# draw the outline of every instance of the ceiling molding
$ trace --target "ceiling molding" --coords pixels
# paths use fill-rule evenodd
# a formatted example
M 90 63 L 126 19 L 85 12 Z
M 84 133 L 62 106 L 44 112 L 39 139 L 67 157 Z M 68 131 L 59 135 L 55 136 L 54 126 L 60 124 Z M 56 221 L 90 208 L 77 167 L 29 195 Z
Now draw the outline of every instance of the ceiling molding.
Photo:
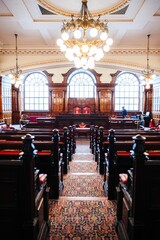
M 58 7 L 53 4 L 55 3 L 52 3 L 47 0 L 37 0 L 37 3 L 38 1 L 40 5 L 55 13 L 65 16 L 69 16 L 74 15 L 74 17 L 78 17 L 79 15 L 80 9 L 79 12 L 72 11 L 71 9 L 68 11 Z M 97 11 L 92 12 L 92 17 L 98 17 L 100 14 L 101 16 L 111 14 L 117 11 L 118 11 L 126 6 L 130 1 L 131 0 L 121 0 L 119 1 L 107 8 L 104 7 L 104 9 Z M 57 4 L 58 6 L 58 3 Z
M 18 54 L 23 55 L 48 55 L 52 54 L 63 55 L 63 53 L 58 49 L 20 49 L 19 51 L 18 49 Z M 146 54 L 147 52 L 147 50 L 143 49 L 113 49 L 106 55 L 133 55 Z M 13 55 L 15 54 L 15 50 L 13 49 L 1 49 L 0 51 L 0 55 Z M 160 55 L 160 49 L 150 49 L 150 54 L 155 55 Z

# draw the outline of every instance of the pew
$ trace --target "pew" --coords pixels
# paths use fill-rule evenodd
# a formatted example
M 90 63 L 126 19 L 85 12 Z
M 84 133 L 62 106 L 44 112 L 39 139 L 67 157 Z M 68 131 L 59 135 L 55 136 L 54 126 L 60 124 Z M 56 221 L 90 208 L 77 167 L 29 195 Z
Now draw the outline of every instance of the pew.
M 65 128 L 59 130 L 60 139 L 61 147 L 61 152 L 64 152 L 63 156 L 65 159 L 63 160 L 64 164 L 64 175 L 65 173 L 66 175 L 68 166 L 67 167 L 67 162 L 72 160 L 72 154 L 75 153 L 76 144 L 75 133 L 75 126 L 70 126 L 67 128 L 68 127 L 63 127 Z M 0 134 L 0 143 L 4 141 L 1 141 L 1 140 L 16 141 L 20 141 L 20 140 L 23 135 L 28 133 L 34 135 L 35 137 L 35 141 L 39 142 L 40 141 L 45 141 L 45 146 L 46 146 L 45 150 L 47 147 L 47 146 L 51 140 L 53 132 L 53 130 L 42 131 L 39 129 L 38 133 L 36 129 L 33 130 L 32 128 L 32 131 L 19 131 L 19 130 L 13 133 L 11 133 L 7 131 L 2 133 L 2 131 Z M 45 148 L 41 148 L 40 144 L 39 143 L 38 146 L 36 142 L 36 147 L 39 151 Z M 67 138 L 67 144 L 65 144 L 65 147 L 67 147 L 66 152 L 62 143 L 66 141 L 65 138 Z M 7 143 L 10 144 L 10 142 Z M 10 148 L 10 146 L 7 147 Z M 65 155 L 66 153 L 67 155 L 67 156 Z
M 118 236 L 120 240 L 135 240 L 139 239 L 154 240 L 160 239 L 160 233 L 159 229 L 160 225 L 160 161 L 149 159 L 145 151 L 145 137 L 138 135 L 133 137 L 134 143 L 133 149 L 131 152 L 131 156 L 133 164 L 132 169 L 129 169 L 127 173 L 127 181 L 123 182 L 122 179 L 119 184 L 116 188 L 117 192 L 117 200 L 116 229 Z
M 134 146 L 134 142 L 132 137 L 132 141 L 128 141 L 124 142 L 120 141 L 116 141 L 115 134 L 114 130 L 112 129 L 108 137 L 108 142 L 104 142 L 103 145 L 103 157 L 105 154 L 104 171 L 104 189 L 109 199 L 115 199 L 116 187 L 118 185 L 119 181 L 119 173 L 123 172 L 126 173 L 129 168 L 131 168 L 133 163 L 131 158 L 130 157 L 130 152 Z M 150 158 L 155 159 L 160 159 L 160 146 L 159 141 L 146 141 L 145 144 L 146 151 L 146 155 Z M 153 151 L 156 150 L 155 152 Z
M 45 240 L 47 236 L 49 230 L 48 215 L 48 194 L 49 190 L 47 184 L 47 174 L 39 174 L 39 169 L 35 168 L 35 161 L 36 153 L 35 148 L 32 142 L 32 135 L 23 137 L 23 152 L 19 158 L 15 159 L 6 160 L 5 157 L 0 160 L 0 190 L 1 194 L 0 201 L 0 222 L 1 230 L 0 234 L 7 240 L 12 239 L 22 240 L 20 239 L 29 240 Z
M 30 129 L 29 131 L 27 130 L 6 131 L 2 131 L 0 134 L 0 143 L 2 139 L 3 140 L 18 141 L 23 135 L 28 133 L 34 135 L 36 141 L 46 141 L 47 144 L 47 141 L 51 141 L 53 130 L 49 129 Z M 76 146 L 75 131 L 75 126 L 73 125 L 74 126 L 65 127 L 62 129 L 58 129 L 61 140 L 60 140 L 61 142 L 65 141 L 64 139 L 64 131 L 68 132 L 67 133 L 65 136 L 68 140 L 68 144 L 66 145 L 69 149 L 67 152 L 69 160 L 70 162 L 72 159 L 72 154 L 75 153 Z
M 147 131 L 143 130 L 138 130 L 140 129 L 135 130 L 131 129 L 114 129 L 115 133 L 115 136 L 118 141 L 128 141 L 132 139 L 132 137 L 136 135 L 137 134 L 141 134 L 147 137 L 147 141 L 156 141 L 160 140 L 160 131 L 154 130 Z M 103 131 L 103 139 L 100 140 L 102 141 L 106 141 L 108 137 L 108 135 L 110 131 L 110 129 L 105 129 L 104 127 L 100 126 L 100 127 L 92 125 L 90 127 L 90 147 L 92 151 L 93 155 L 95 151 L 94 147 L 95 148 L 97 148 L 97 146 L 96 145 L 100 144 L 99 143 L 101 131 Z M 98 129 L 95 128 L 99 127 L 98 128 Z
M 41 174 L 43 172 L 48 175 L 47 182 L 48 186 L 50 187 L 49 196 L 50 198 L 57 199 L 61 193 L 63 189 L 63 173 L 64 175 L 63 167 L 68 168 L 68 155 L 64 156 L 66 150 L 67 153 L 67 149 L 65 149 L 65 147 L 64 143 L 59 141 L 60 140 L 59 133 L 57 129 L 55 129 L 52 133 L 52 141 L 34 141 L 34 145 L 37 151 L 36 160 L 35 158 L 36 167 L 39 168 Z M 0 141 L 0 161 L 5 157 L 6 159 L 10 159 L 14 157 L 18 157 L 21 151 L 23 151 L 23 142 L 21 141 Z M 60 180 L 54 180 L 55 176 L 55 172 L 57 169 L 55 170 L 55 161 L 59 162 L 57 163 L 59 167 L 58 173 L 59 179 Z M 55 137 L 55 133 L 57 134 L 58 142 L 54 142 Z M 54 151 L 57 147 L 59 149 L 58 150 Z M 58 155 L 55 155 L 57 151 L 58 151 Z
M 104 165 L 105 153 L 107 153 L 109 145 L 108 137 L 109 136 L 105 134 L 104 127 L 100 126 L 102 127 L 94 126 L 96 127 L 92 127 L 91 135 L 91 139 L 92 143 L 90 141 L 90 146 L 95 157 L 95 160 L 97 163 L 98 170 L 100 174 L 104 174 Z M 117 151 L 117 155 L 119 158 L 123 157 L 128 157 L 127 152 L 131 151 L 132 143 L 132 137 L 135 135 L 132 135 L 130 131 L 123 135 L 116 132 L 118 131 L 114 130 L 114 136 L 116 140 L 115 144 L 116 144 Z M 147 143 L 146 141 L 147 150 L 151 152 L 148 153 L 155 158 L 160 156 L 160 151 L 156 152 L 152 152 L 152 150 L 160 150 L 159 146 L 160 136 L 160 135 L 153 134 L 155 135 L 145 135 Z M 108 134 L 111 130 L 107 131 Z M 121 151 L 124 150 L 123 152 Z

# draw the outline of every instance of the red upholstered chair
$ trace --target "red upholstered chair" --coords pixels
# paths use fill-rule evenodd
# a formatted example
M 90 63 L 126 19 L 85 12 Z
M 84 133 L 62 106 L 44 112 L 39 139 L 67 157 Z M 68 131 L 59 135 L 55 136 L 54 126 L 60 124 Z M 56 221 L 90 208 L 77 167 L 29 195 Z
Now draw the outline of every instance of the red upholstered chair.
M 73 113 L 76 114 L 81 114 L 81 108 L 80 107 L 76 107 L 73 109 Z
M 90 107 L 84 107 L 83 110 L 83 114 L 90 114 Z

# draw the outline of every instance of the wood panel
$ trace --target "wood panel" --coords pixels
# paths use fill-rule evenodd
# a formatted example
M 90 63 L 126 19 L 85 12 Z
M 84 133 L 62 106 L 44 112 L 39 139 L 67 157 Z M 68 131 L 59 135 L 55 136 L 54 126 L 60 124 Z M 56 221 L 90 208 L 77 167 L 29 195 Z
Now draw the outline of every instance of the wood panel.
M 63 112 L 63 92 L 61 90 L 55 89 L 54 90 L 52 93 L 52 96 L 53 110 L 56 114 L 57 113 Z
M 109 90 L 102 90 L 100 93 L 100 112 L 110 112 L 111 110 L 111 91 Z
M 2 99 L 0 103 L 1 105 L 1 118 L 6 121 L 7 121 L 7 123 L 11 124 L 12 122 L 12 106 L 11 89 L 11 85 L 7 78 L 3 77 L 3 80 L 1 86 L 1 94 L 2 98 L 0 99 Z

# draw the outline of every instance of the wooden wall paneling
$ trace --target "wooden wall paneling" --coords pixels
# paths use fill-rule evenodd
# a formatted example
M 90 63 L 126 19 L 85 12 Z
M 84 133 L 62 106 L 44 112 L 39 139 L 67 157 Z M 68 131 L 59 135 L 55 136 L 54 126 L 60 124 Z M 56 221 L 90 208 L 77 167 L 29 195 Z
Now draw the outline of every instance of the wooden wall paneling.
M 12 86 L 12 123 L 15 124 L 19 124 L 20 116 L 21 115 L 20 110 L 20 88 L 16 88 L 13 84 Z
M 109 90 L 103 90 L 99 93 L 101 94 L 100 97 L 100 112 L 110 112 L 111 110 L 111 104 L 112 92 Z
M 113 100 L 114 94 L 114 90 L 115 84 L 113 83 L 100 83 L 102 84 L 97 84 L 98 99 L 100 107 L 99 111 L 102 113 L 108 114 L 108 115 L 112 114 L 113 111 L 114 113 L 114 104 Z
M 152 105 L 153 91 L 153 86 L 151 86 L 150 89 L 144 89 L 144 113 L 149 112 L 153 113 L 152 112 Z
M 77 107 L 81 109 L 81 113 L 82 113 L 84 108 L 86 107 L 90 108 L 90 113 L 95 113 L 95 98 L 69 98 L 68 101 L 68 113 L 72 113 L 70 114 L 74 113 L 74 109 Z
M 49 114 L 52 115 L 53 109 L 52 95 L 52 90 L 49 89 Z
M 63 105 L 63 91 L 58 90 L 54 90 L 52 93 L 53 99 L 52 97 L 53 107 L 53 112 L 58 113 L 62 113 L 64 108 Z

